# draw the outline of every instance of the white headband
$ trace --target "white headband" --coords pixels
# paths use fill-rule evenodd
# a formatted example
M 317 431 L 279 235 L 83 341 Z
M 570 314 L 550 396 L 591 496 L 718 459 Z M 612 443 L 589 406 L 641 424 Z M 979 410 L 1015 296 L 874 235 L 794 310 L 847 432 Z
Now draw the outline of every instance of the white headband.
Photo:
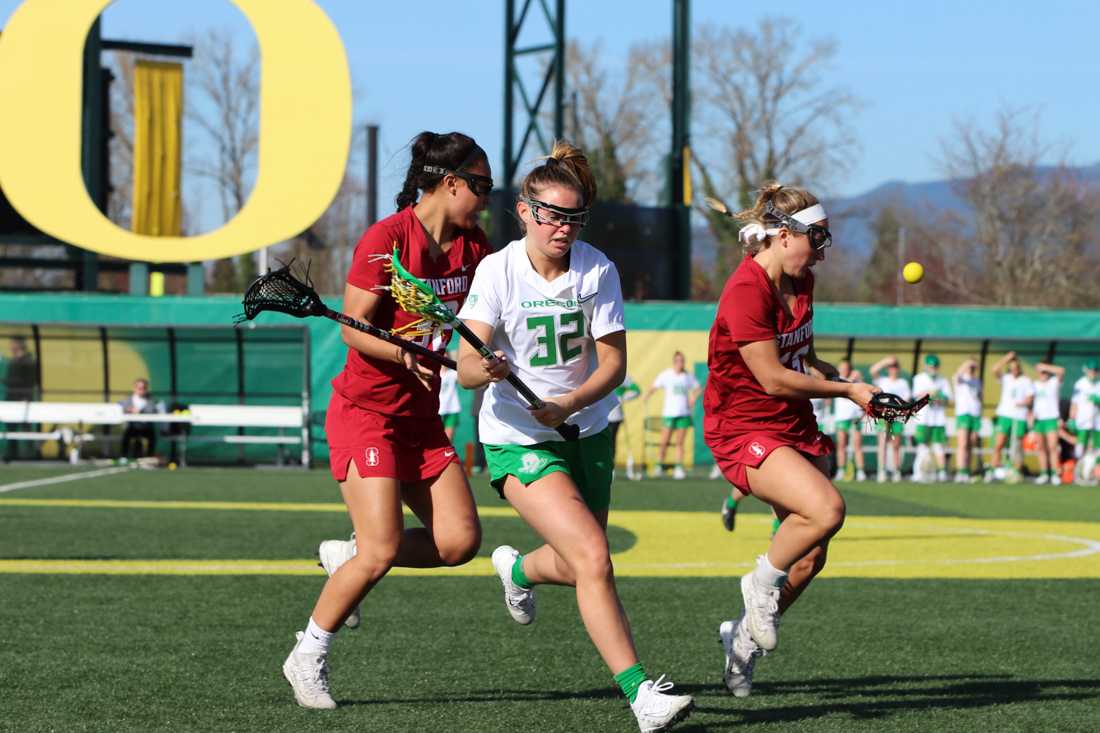
M 746 225 L 740 230 L 739 239 L 747 245 L 753 240 L 762 241 L 768 236 L 778 234 L 782 227 L 765 228 L 762 224 L 753 222 Z M 807 225 L 816 223 L 827 218 L 826 212 L 823 206 L 819 203 L 789 215 L 793 219 Z

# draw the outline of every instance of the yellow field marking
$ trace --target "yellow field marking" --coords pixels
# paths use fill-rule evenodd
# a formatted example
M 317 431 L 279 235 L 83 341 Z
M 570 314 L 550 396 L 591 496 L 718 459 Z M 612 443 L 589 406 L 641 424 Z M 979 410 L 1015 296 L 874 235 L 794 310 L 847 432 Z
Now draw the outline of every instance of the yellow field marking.
M 934 517 L 899 517 L 853 516 L 834 540 L 824 577 L 1017 579 L 1024 578 L 1100 578 L 1100 523 Z M 757 514 L 739 516 L 737 532 L 730 534 L 721 530 L 716 512 L 613 511 L 610 524 L 635 535 L 632 547 L 614 555 L 616 574 L 621 577 L 729 577 L 744 573 L 767 544 L 771 518 Z M 226 559 L 222 560 L 24 560 L 0 560 L 0 573 L 149 574 L 204 575 L 315 575 L 321 572 L 312 559 L 292 560 Z M 344 512 L 342 503 L 290 503 L 3 499 L 0 506 L 81 507 L 87 508 L 325 512 Z M 462 567 L 425 570 L 394 569 L 395 575 L 492 575 L 489 558 L 479 558 Z M 516 517 L 508 506 L 479 508 L 486 517 Z

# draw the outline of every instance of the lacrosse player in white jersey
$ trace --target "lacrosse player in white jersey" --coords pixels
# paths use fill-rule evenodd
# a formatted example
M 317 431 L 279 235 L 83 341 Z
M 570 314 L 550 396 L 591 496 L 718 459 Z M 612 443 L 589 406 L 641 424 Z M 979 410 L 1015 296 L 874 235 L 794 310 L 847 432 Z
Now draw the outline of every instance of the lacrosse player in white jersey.
M 851 446 L 853 458 L 856 467 L 855 480 L 866 481 L 864 457 L 862 446 L 862 435 L 861 424 L 865 414 L 858 404 L 846 398 L 833 398 L 832 403 L 834 422 L 837 468 L 834 481 L 845 480 L 849 442 Z M 846 359 L 839 362 L 837 366 L 839 378 L 852 382 L 862 382 L 862 374 L 857 370 L 853 370 L 849 361 Z
M 1100 401 L 1100 360 L 1091 357 L 1085 363 L 1083 369 L 1084 374 L 1074 384 L 1069 427 L 1076 439 L 1075 451 L 1078 462 L 1077 478 L 1084 483 L 1091 483 L 1097 461 L 1097 444 L 1100 437 L 1100 412 L 1098 405 Z
M 978 374 L 978 362 L 971 357 L 961 364 L 953 376 L 955 405 L 956 453 L 956 483 L 971 483 L 974 479 L 971 475 L 972 449 L 977 446 L 980 434 L 982 414 L 982 381 Z
M 543 584 L 574 586 L 581 617 L 590 637 L 633 710 L 641 731 L 664 731 L 688 715 L 694 703 L 690 696 L 671 694 L 671 682 L 650 679 L 638 658 L 627 617 L 618 597 L 606 532 L 614 458 L 607 416 L 617 402 L 613 392 L 626 377 L 626 343 L 620 280 L 615 266 L 597 248 L 577 239 L 595 195 L 595 182 L 583 152 L 559 141 L 550 156 L 525 177 L 516 210 L 527 234 L 481 262 L 459 316 L 498 356 L 487 360 L 465 341 L 460 346 L 459 383 L 467 389 L 489 384 L 478 421 L 492 484 L 546 543 L 523 556 L 507 544 L 494 549 L 491 560 L 503 586 L 506 610 L 518 624 L 531 624 L 535 615 L 534 585 Z M 498 373 L 502 362 L 546 402 L 542 408 L 532 409 Z M 567 421 L 580 429 L 580 440 L 564 441 L 555 429 Z
M 915 441 L 917 445 L 917 451 L 914 463 L 914 479 L 919 481 L 935 479 L 942 482 L 947 480 L 946 467 L 946 405 L 952 401 L 952 391 L 948 380 L 939 373 L 940 359 L 936 354 L 927 354 L 924 359 L 925 370 L 914 376 L 912 388 L 913 398 L 918 400 L 926 395 L 930 398 L 928 406 L 916 415 Z M 926 469 L 929 452 L 934 459 L 936 468 L 935 475 Z
M 1061 387 L 1065 372 L 1065 368 L 1047 363 L 1040 363 L 1035 366 L 1039 378 L 1033 383 L 1034 393 L 1033 411 L 1034 415 L 1033 431 L 1039 436 L 1038 448 L 1040 464 L 1040 474 L 1034 483 L 1040 484 L 1061 484 L 1061 455 L 1059 434 L 1062 423 L 1059 403 Z
M 1014 351 L 1010 351 L 993 365 L 992 372 L 1001 382 L 1001 395 L 995 412 L 994 443 L 990 464 L 992 471 L 986 475 L 986 481 L 1001 480 L 1017 480 L 1019 476 L 1013 457 L 1018 455 L 1018 445 L 1027 431 L 1027 422 L 1034 395 L 1033 381 L 1024 374 L 1019 360 Z M 1006 447 L 1009 455 L 1010 469 L 1005 469 L 1002 464 Z
M 891 449 L 891 456 L 893 460 L 892 473 L 892 480 L 898 483 L 901 479 L 901 445 L 903 437 L 904 424 L 900 422 L 885 422 L 880 420 L 877 450 L 877 481 L 881 483 L 886 481 L 887 473 L 887 444 Z M 870 374 L 874 384 L 884 392 L 896 395 L 906 401 L 911 399 L 910 385 L 900 374 L 900 366 L 896 357 L 891 355 L 880 360 L 870 367 Z M 887 375 L 883 377 L 878 376 L 884 367 L 887 371 Z

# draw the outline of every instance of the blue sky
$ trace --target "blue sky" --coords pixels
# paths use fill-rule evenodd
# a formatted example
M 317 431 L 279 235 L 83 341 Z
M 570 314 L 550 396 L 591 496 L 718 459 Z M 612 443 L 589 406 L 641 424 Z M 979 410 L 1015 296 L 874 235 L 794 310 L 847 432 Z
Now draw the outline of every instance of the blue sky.
M 865 103 L 852 122 L 863 150 L 847 178 L 837 182 L 833 194 L 857 194 L 888 180 L 920 181 L 939 177 L 936 154 L 956 119 L 988 121 L 1003 104 L 1039 110 L 1046 140 L 1062 147 L 1073 164 L 1100 162 L 1100 96 L 1095 90 L 1100 74 L 1095 35 L 1100 23 L 1100 3 L 1051 0 L 1044 2 L 959 3 L 939 0 L 862 2 L 693 0 L 693 24 L 744 26 L 776 11 L 800 21 L 807 35 L 835 38 L 839 49 L 828 83 L 846 87 Z M 421 129 L 460 129 L 474 135 L 490 153 L 495 171 L 501 168 L 504 0 L 421 0 L 411 3 L 352 0 L 318 0 L 343 35 L 356 91 L 357 119 L 381 124 L 382 211 L 387 211 L 407 162 L 402 148 Z M 251 35 L 242 15 L 226 0 L 118 0 L 105 13 L 104 33 L 107 37 L 171 42 L 213 26 Z M 604 42 L 606 59 L 621 64 L 631 43 L 669 37 L 672 0 L 567 0 L 566 31 L 570 39 Z M 20 2 L 0 0 L 0 26 Z

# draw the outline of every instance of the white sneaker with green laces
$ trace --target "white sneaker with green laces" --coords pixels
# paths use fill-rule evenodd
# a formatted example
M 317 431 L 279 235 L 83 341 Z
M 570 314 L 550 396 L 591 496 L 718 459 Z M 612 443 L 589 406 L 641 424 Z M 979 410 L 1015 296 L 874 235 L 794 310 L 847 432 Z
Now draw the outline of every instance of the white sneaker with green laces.
M 329 692 L 326 656 L 322 654 L 300 653 L 298 650 L 305 632 L 298 631 L 296 635 L 297 642 L 285 661 L 283 667 L 283 675 L 291 686 L 299 706 L 315 709 L 334 709 L 338 707 Z
M 674 684 L 670 681 L 666 682 L 663 675 L 655 681 L 647 680 L 641 684 L 631 705 L 642 733 L 652 733 L 669 730 L 677 723 L 689 716 L 695 704 L 692 696 L 667 694 Z
M 330 577 L 345 563 L 356 555 L 357 548 L 354 531 L 349 541 L 337 540 L 327 540 L 320 543 L 318 550 L 319 564 Z M 358 628 L 361 622 L 361 608 L 358 604 L 344 621 L 345 626 L 351 629 Z
M 743 622 L 744 614 L 736 620 L 723 622 L 719 628 L 719 638 L 725 653 L 725 663 L 723 678 L 726 688 L 736 697 L 748 697 L 751 692 L 752 680 L 756 658 L 765 653 L 753 640 Z
M 780 589 L 773 587 L 765 587 L 756 582 L 754 575 L 752 571 L 741 578 L 741 587 L 745 610 L 745 623 L 752 638 L 764 651 L 773 651 L 777 645 L 778 605 Z
M 525 589 L 516 584 L 512 578 L 512 568 L 519 554 L 512 546 L 504 545 L 496 548 L 493 552 L 491 558 L 492 564 L 502 583 L 506 607 L 513 620 L 522 625 L 529 625 L 534 621 L 536 611 L 534 589 Z

